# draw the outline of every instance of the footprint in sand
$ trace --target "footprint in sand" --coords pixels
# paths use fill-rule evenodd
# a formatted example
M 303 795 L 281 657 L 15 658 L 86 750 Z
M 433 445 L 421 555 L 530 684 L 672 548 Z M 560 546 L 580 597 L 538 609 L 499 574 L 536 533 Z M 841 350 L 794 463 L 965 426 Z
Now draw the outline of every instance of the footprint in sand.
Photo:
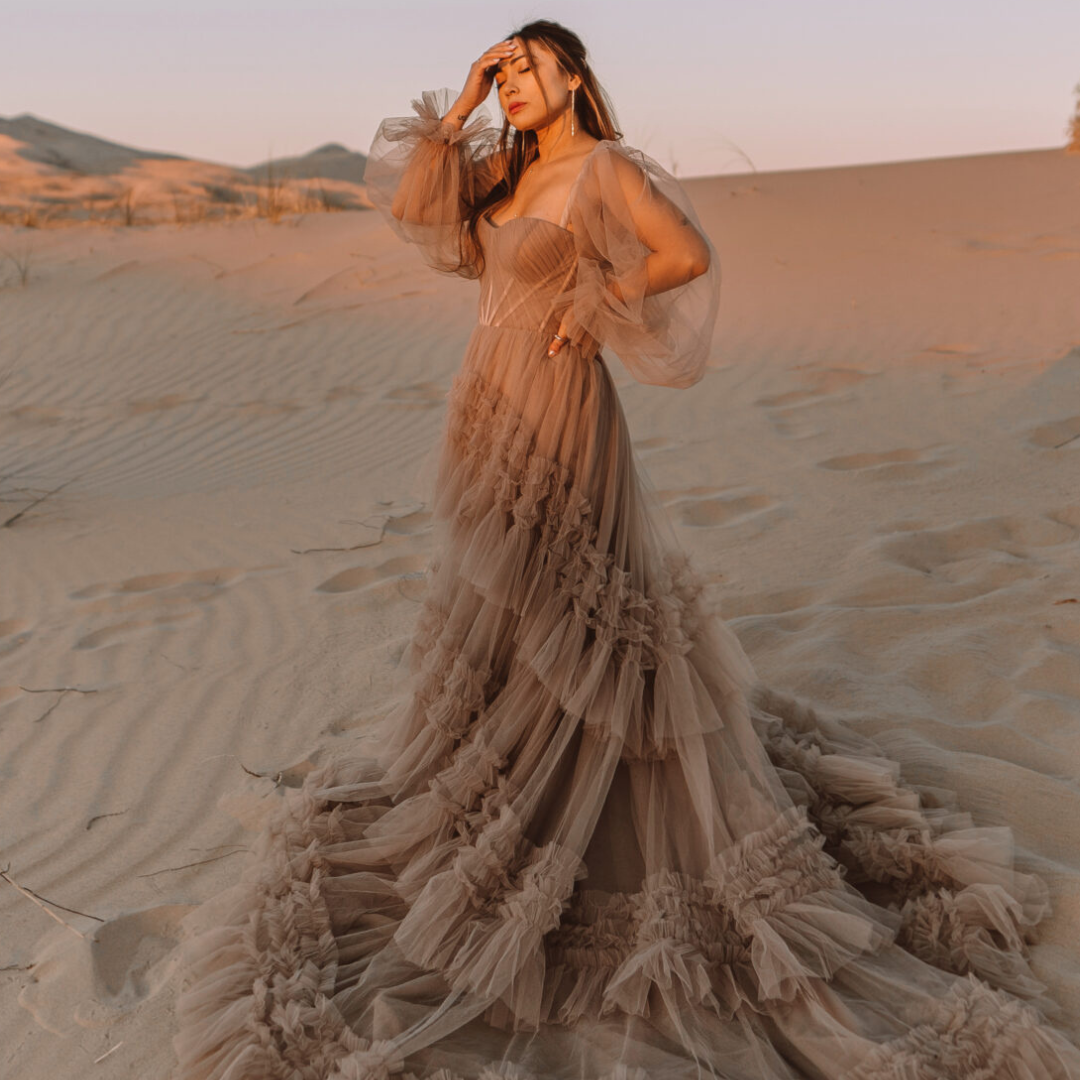
M 196 571 L 165 572 L 135 576 L 115 582 L 94 584 L 70 593 L 71 599 L 90 599 L 108 595 L 119 595 L 158 592 L 204 593 L 208 590 L 227 588 L 242 579 L 249 571 L 239 567 L 219 567 Z
M 747 491 L 708 487 L 699 487 L 677 491 L 658 492 L 658 496 L 679 523 L 693 527 L 710 528 L 731 525 L 763 513 L 778 505 L 773 499 L 763 493 L 753 490 Z
M 816 590 L 804 587 L 777 590 L 726 596 L 721 604 L 723 618 L 743 618 L 751 616 L 780 616 L 799 611 L 816 603 L 818 598 Z
M 33 955 L 33 978 L 19 993 L 19 1002 L 44 1029 L 63 1036 L 77 1035 L 87 1029 L 107 1027 L 168 986 L 178 960 L 179 922 L 193 908 L 185 905 L 165 905 L 119 915 L 100 924 L 81 941 L 63 927 L 45 934 Z
M 878 373 L 848 368 L 823 368 L 800 371 L 801 385 L 790 390 L 758 398 L 754 403 L 765 410 L 778 435 L 786 439 L 798 440 L 816 436 L 824 430 L 814 419 L 813 408 L 820 405 L 845 401 L 852 399 L 854 387 Z
M 908 529 L 874 542 L 876 569 L 832 601 L 836 606 L 864 607 L 965 602 L 1043 575 L 1046 568 L 1037 550 L 1075 542 L 1078 530 L 1059 516 L 1038 518 L 998 517 L 963 522 L 953 526 L 931 529 Z
M 1080 668 L 1080 621 L 1073 617 L 1056 618 L 1051 615 L 1052 621 L 1043 625 L 1039 634 L 1023 656 L 1015 671 L 1010 672 L 1010 680 L 1019 692 L 1014 703 L 1016 720 L 1010 726 L 1067 755 L 1069 761 L 1074 761 L 1080 751 L 1080 732 L 1076 720 L 1080 707 L 1080 689 L 1077 684 L 1076 673 Z
M 31 639 L 31 625 L 28 621 L 19 619 L 0 620 L 0 656 L 11 653 Z
M 411 536 L 423 534 L 430 531 L 433 519 L 431 511 L 421 510 L 398 517 L 392 517 L 385 523 L 384 533 L 399 536 Z
M 927 528 L 915 523 L 899 524 L 892 533 L 884 532 L 866 548 L 870 557 L 864 572 L 849 580 L 841 593 L 828 599 L 832 606 L 863 608 L 962 603 L 1045 575 L 1047 564 L 1039 550 L 1074 543 L 1080 531 L 1080 512 L 1064 511 L 1036 518 L 998 517 L 973 520 L 942 528 Z
M 947 464 L 948 447 L 932 447 L 924 449 L 904 448 L 878 453 L 863 453 L 833 457 L 816 463 L 818 468 L 832 471 L 865 473 L 873 477 L 896 480 L 916 479 Z
M 79 601 L 78 616 L 88 618 L 103 615 L 111 618 L 107 625 L 94 627 L 81 635 L 73 647 L 77 649 L 90 650 L 121 643 L 147 630 L 168 626 L 198 616 L 197 605 L 222 595 L 224 591 L 251 574 L 276 567 L 217 567 L 198 571 L 178 571 L 139 575 L 117 581 L 88 585 L 69 594 L 71 599 Z M 140 617 L 111 621 L 118 615 L 135 615 Z
M 1073 416 L 1036 427 L 1028 433 L 1027 440 L 1029 444 L 1042 449 L 1056 450 L 1067 448 L 1080 448 L 1080 416 Z
M 1029 519 L 1018 517 L 995 517 L 971 521 L 944 528 L 910 531 L 883 543 L 883 555 L 894 563 L 928 574 L 933 574 L 951 565 L 998 556 L 1022 562 L 1028 560 L 1030 548 L 1054 546 L 1075 540 L 1076 530 L 1063 521 L 1048 517 Z
M 418 555 L 404 555 L 389 559 L 375 566 L 358 566 L 339 572 L 317 586 L 315 591 L 333 594 L 351 592 L 386 585 L 396 587 L 403 579 L 423 577 L 428 560 L 426 556 Z
M 362 526 L 368 533 L 364 547 L 373 547 L 380 544 L 399 542 L 429 533 L 432 527 L 432 512 L 421 508 L 409 509 L 409 505 L 389 501 L 377 503 L 370 513 L 363 519 L 340 519 L 340 524 Z
M 633 447 L 635 451 L 643 455 L 650 455 L 658 453 L 677 445 L 676 440 L 666 436 L 659 436 L 633 441 Z

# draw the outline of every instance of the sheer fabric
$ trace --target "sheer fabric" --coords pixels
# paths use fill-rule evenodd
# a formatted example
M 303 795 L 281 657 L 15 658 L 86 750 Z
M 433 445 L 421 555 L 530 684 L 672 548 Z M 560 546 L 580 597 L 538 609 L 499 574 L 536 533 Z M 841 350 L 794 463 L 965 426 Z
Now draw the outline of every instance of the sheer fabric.
M 279 1080 L 684 1080 L 1066 1080 L 1080 1077 L 1080 1050 L 1054 1025 L 1055 1007 L 1029 966 L 1028 944 L 1048 908 L 1046 884 L 1015 869 L 1010 830 L 977 826 L 949 792 L 913 787 L 876 743 L 759 684 L 734 634 L 706 610 L 703 581 L 683 552 L 632 450 L 625 418 L 596 334 L 611 333 L 652 381 L 683 385 L 708 353 L 708 307 L 693 290 L 634 302 L 643 255 L 629 246 L 626 219 L 599 232 L 589 224 L 634 213 L 616 169 L 636 155 L 615 144 L 598 144 L 584 165 L 561 223 L 526 217 L 481 224 L 485 259 L 476 326 L 450 391 L 432 500 L 435 544 L 423 602 L 399 669 L 401 698 L 369 737 L 333 754 L 282 801 L 240 882 L 186 918 L 177 1046 L 181 1078 Z M 384 121 L 371 158 L 378 208 L 436 267 L 454 264 L 463 193 L 477 190 L 490 136 L 482 123 L 451 139 L 426 94 L 415 119 Z M 551 359 L 545 352 L 568 296 L 585 335 Z M 589 257 L 600 274 L 630 281 L 619 305 L 574 280 Z
M 573 272 L 548 294 L 549 311 L 565 317 L 569 339 L 586 353 L 595 352 L 601 342 L 616 354 L 638 382 L 684 388 L 703 378 L 718 311 L 721 274 L 718 256 L 682 186 L 651 157 L 620 142 L 601 139 L 583 161 L 558 226 L 574 233 Z M 400 238 L 417 245 L 432 268 L 470 278 L 478 276 L 463 222 L 469 207 L 490 191 L 500 176 L 497 149 L 498 133 L 483 106 L 460 131 L 440 120 L 455 103 L 452 90 L 426 91 L 413 104 L 418 117 L 388 118 L 379 125 L 364 172 L 370 198 Z M 679 250 L 687 231 L 692 229 L 709 250 L 708 269 L 683 285 L 647 296 L 649 247 L 639 238 L 639 222 L 648 221 L 653 242 Z

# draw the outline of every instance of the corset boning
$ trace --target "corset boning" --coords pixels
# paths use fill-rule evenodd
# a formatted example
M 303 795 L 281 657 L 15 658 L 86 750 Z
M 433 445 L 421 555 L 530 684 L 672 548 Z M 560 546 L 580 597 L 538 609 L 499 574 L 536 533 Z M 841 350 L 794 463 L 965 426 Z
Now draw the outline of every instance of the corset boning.
M 480 280 L 478 320 L 481 324 L 519 329 L 533 329 L 544 332 L 557 330 L 560 316 L 557 297 L 573 287 L 576 274 L 576 260 L 572 234 L 549 222 L 533 223 L 518 219 L 506 223 L 498 229 L 485 228 L 485 268 Z

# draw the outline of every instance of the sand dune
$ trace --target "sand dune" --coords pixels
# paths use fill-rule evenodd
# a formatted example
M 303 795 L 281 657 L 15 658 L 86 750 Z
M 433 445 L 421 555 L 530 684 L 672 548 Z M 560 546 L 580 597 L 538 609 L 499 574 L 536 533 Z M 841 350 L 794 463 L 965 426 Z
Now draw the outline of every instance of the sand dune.
M 0 227 L 0 250 L 29 253 L 29 278 L 20 288 L 13 259 L 0 266 L 0 522 L 23 514 L 0 534 L 0 730 L 3 776 L 2 864 L 19 883 L 67 908 L 68 929 L 0 881 L 0 1071 L 8 1077 L 63 1077 L 100 1076 L 169 1076 L 175 926 L 186 910 L 235 878 L 251 834 L 276 798 L 331 747 L 359 736 L 391 704 L 391 669 L 407 638 L 431 550 L 424 499 L 447 391 L 475 317 L 475 285 L 434 275 L 370 212 L 145 230 L 102 226 L 52 230 Z M 681 539 L 713 581 L 712 598 L 769 682 L 803 695 L 884 741 L 916 781 L 955 788 L 980 824 L 1012 824 L 1027 866 L 1048 876 L 1056 909 L 1033 956 L 1080 1038 L 1080 492 L 1080 220 L 1080 158 L 1049 150 L 885 165 L 691 180 L 687 185 L 723 258 L 724 289 L 712 371 L 690 394 L 634 384 L 611 357 L 643 469 L 662 494 Z
M 362 178 L 366 157 L 332 142 L 306 154 L 262 163 L 243 169 L 171 154 L 137 149 L 63 127 L 27 114 L 12 118 L 0 118 L 0 223 L 45 227 L 68 226 L 89 221 L 146 225 L 261 216 L 274 218 L 285 212 L 370 208 Z

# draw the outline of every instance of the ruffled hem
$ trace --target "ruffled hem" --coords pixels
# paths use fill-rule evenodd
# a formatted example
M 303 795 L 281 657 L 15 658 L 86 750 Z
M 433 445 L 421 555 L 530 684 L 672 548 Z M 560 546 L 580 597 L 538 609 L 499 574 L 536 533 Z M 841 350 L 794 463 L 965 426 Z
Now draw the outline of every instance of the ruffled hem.
M 857 1067 L 843 1074 L 840 1080 L 1049 1080 L 1071 1080 L 1080 1064 L 1080 1054 L 1063 1036 L 1044 1025 L 1039 1014 L 1028 1005 L 986 986 L 972 975 L 952 986 L 928 1017 L 904 1035 L 872 1050 Z
M 575 895 L 560 927 L 548 938 L 550 985 L 545 989 L 546 1017 L 572 1023 L 583 1016 L 600 1017 L 618 1011 L 649 1017 L 649 997 L 655 987 L 672 1013 L 691 1005 L 705 1005 L 726 1021 L 745 1006 L 760 1013 L 773 1010 L 860 956 L 874 953 L 895 938 L 900 917 L 876 907 L 842 881 L 842 870 L 821 850 L 822 838 L 800 807 L 791 807 L 768 828 L 749 835 L 716 858 L 703 879 L 668 869 L 651 874 L 635 894 L 606 894 L 591 890 Z
M 957 809 L 955 795 L 904 783 L 898 763 L 886 757 L 879 745 L 789 697 L 758 687 L 751 712 L 754 725 L 793 798 L 806 806 L 808 815 L 826 837 L 825 849 L 845 867 L 848 880 L 874 892 L 875 901 L 899 913 L 897 943 L 926 962 L 958 975 L 974 974 L 990 985 L 1036 1002 L 1048 1017 L 1059 1011 L 1030 969 L 1028 947 L 1035 927 L 1049 912 L 1048 890 L 1041 878 L 1015 870 L 1013 836 L 1007 827 L 975 827 L 970 815 Z

